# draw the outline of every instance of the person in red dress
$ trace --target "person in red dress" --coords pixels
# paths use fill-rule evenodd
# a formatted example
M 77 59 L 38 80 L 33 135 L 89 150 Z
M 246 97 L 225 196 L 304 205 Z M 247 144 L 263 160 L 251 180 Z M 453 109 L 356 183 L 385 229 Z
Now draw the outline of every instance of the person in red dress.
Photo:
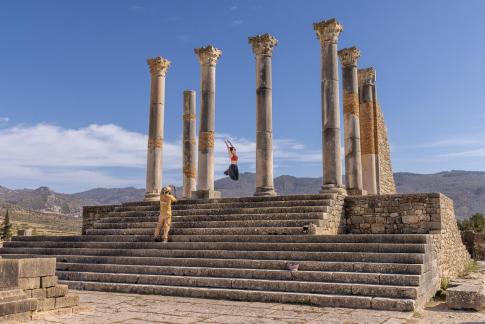
M 237 181 L 239 178 L 238 161 L 238 157 L 236 152 L 236 148 L 234 146 L 230 141 L 226 139 L 225 142 L 227 148 L 231 163 L 229 167 L 223 174 L 227 175 L 233 180 Z

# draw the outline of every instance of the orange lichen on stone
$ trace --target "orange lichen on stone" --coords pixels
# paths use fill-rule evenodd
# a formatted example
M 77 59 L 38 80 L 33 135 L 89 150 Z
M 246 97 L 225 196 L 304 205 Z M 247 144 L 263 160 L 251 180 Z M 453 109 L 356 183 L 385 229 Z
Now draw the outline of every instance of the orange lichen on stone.
M 212 131 L 208 131 L 210 132 L 200 132 L 199 135 L 199 151 L 203 152 L 208 150 L 209 149 L 214 148 L 214 132 Z
M 360 113 L 359 111 L 360 119 L 361 153 L 362 155 L 369 154 L 375 154 L 375 142 L 374 129 L 373 106 L 373 102 L 365 102 L 360 104 Z
M 359 116 L 359 101 L 358 94 L 356 93 L 348 92 L 344 92 L 343 97 L 343 108 L 344 114 L 352 114 L 356 116 Z

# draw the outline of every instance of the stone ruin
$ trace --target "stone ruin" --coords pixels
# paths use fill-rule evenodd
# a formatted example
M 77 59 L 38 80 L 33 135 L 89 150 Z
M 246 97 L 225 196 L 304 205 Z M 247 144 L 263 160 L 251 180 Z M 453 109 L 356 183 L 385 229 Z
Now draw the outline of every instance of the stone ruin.
M 455 219 L 452 200 L 441 194 L 397 194 L 393 178 L 387 132 L 376 89 L 376 72 L 373 68 L 357 69 L 360 50 L 354 47 L 336 51 L 342 25 L 333 18 L 313 24 L 321 49 L 322 133 L 323 182 L 321 192 L 310 195 L 278 196 L 274 189 L 273 178 L 271 57 L 278 40 L 267 34 L 250 37 L 249 41 L 256 58 L 256 184 L 254 197 L 222 198 L 214 188 L 215 81 L 217 62 L 223 52 L 211 45 L 194 50 L 201 67 L 199 134 L 196 142 L 195 91 L 184 91 L 183 126 L 183 160 L 184 198 L 174 205 L 170 243 L 152 242 L 152 235 L 158 215 L 162 173 L 165 79 L 170 62 L 161 57 L 148 60 L 151 77 L 150 112 L 148 139 L 146 192 L 145 201 L 116 205 L 83 207 L 82 236 L 38 237 L 17 237 L 5 244 L 0 253 L 4 258 L 31 255 L 57 257 L 57 273 L 61 283 L 77 289 L 228 299 L 250 301 L 292 303 L 326 306 L 411 311 L 419 309 L 439 288 L 441 278 L 454 278 L 465 271 L 470 258 L 462 243 Z M 342 66 L 345 166 L 345 185 L 342 178 L 338 59 Z M 298 271 L 291 271 L 293 262 L 299 264 Z

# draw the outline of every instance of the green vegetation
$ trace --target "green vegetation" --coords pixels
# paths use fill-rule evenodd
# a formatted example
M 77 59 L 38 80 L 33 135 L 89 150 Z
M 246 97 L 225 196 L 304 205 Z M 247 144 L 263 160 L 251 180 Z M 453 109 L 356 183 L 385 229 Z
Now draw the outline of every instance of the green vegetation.
M 440 288 L 440 290 L 436 293 L 435 298 L 439 300 L 440 300 L 444 299 L 446 295 L 446 291 L 449 285 L 449 278 L 445 278 L 447 277 L 441 279 Z
M 479 233 L 485 233 L 485 215 L 481 213 L 476 213 L 469 218 L 461 220 L 457 220 L 458 225 L 459 229 L 463 231 L 466 230 L 470 230 Z
M 471 272 L 478 272 L 480 268 L 480 267 L 477 261 L 472 259 L 467 265 L 466 270 L 465 269 L 466 274 L 470 273 Z
M 4 241 L 7 241 L 12 239 L 13 233 L 12 223 L 10 221 L 9 211 L 7 208 L 0 234 L 0 238 Z

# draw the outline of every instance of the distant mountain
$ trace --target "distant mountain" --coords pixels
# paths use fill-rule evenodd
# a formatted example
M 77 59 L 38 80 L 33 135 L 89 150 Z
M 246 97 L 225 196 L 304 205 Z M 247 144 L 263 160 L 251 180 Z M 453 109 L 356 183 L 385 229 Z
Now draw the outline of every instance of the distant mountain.
M 74 194 L 57 193 L 46 187 L 41 187 L 37 189 L 27 189 L 13 190 L 0 186 L 0 204 L 7 203 L 27 209 L 41 212 L 75 216 L 79 216 L 84 205 L 118 204 L 123 202 L 143 200 L 144 194 L 144 189 L 137 189 L 132 187 L 124 188 L 98 188 Z M 398 193 L 423 192 L 441 192 L 454 200 L 457 218 L 467 217 L 477 212 L 485 213 L 485 172 L 469 171 L 458 171 L 454 170 L 432 174 L 394 173 Z M 285 175 L 275 178 L 275 189 L 281 195 L 315 193 L 319 191 L 322 183 L 322 178 L 302 178 Z M 223 197 L 231 197 L 252 196 L 255 189 L 255 173 L 242 173 L 239 181 L 235 182 L 226 177 L 215 181 L 215 189 L 221 191 Z M 182 192 L 181 188 L 177 188 L 178 194 Z

